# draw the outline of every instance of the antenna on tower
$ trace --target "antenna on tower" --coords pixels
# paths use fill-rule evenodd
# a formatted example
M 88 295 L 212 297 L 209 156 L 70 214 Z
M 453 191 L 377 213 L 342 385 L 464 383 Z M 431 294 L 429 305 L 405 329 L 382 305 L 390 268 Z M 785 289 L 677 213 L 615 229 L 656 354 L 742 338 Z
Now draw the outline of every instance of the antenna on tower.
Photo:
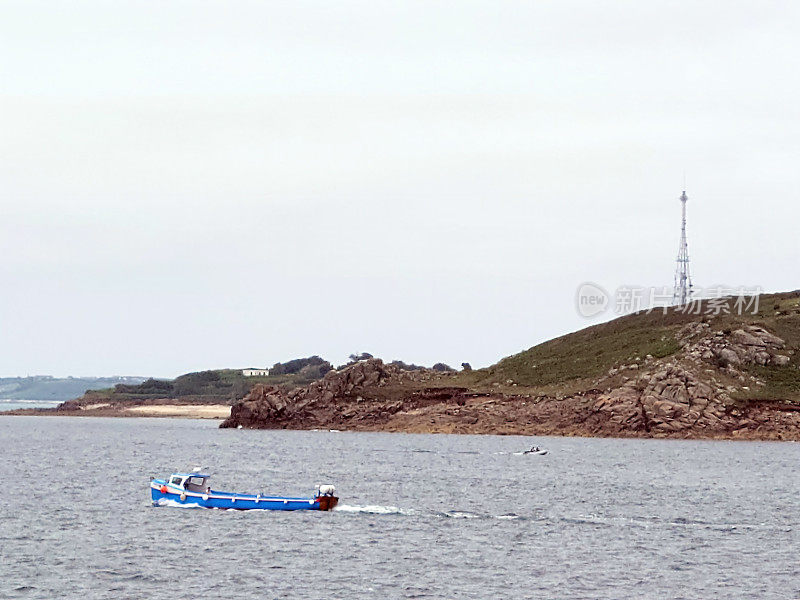
M 682 214 L 681 235 L 677 259 L 674 285 L 673 300 L 673 304 L 679 306 L 686 305 L 691 299 L 692 289 L 692 285 L 689 266 L 689 260 L 687 239 L 686 232 L 686 205 L 688 198 L 684 189 L 680 198 L 682 205 Z

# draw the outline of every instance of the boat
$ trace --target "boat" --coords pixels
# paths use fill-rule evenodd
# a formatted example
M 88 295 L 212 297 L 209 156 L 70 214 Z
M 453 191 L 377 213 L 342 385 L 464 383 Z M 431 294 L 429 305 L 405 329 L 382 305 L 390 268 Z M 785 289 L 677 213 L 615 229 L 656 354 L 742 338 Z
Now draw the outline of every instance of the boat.
M 331 485 L 319 485 L 311 497 L 282 497 L 257 494 L 246 494 L 220 491 L 210 488 L 210 474 L 202 473 L 198 468 L 189 473 L 172 473 L 168 479 L 150 478 L 150 492 L 153 506 L 177 506 L 243 510 L 318 510 L 325 511 L 333 509 L 339 501 L 335 494 L 335 487 Z
M 548 451 L 544 449 L 539 448 L 538 446 L 534 446 L 529 450 L 522 452 L 523 455 L 537 455 L 541 456 L 549 454 L 548 453 Z

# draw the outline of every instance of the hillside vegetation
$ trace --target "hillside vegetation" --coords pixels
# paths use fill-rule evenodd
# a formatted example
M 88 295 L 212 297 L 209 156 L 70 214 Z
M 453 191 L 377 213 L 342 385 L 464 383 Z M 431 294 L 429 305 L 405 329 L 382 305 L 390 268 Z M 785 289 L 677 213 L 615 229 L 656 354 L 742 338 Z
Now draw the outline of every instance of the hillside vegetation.
M 256 383 L 291 388 L 308 384 L 320 378 L 332 368 L 330 364 L 319 357 L 314 356 L 276 364 L 269 371 L 269 376 L 244 376 L 241 369 L 228 369 L 210 370 L 188 373 L 171 380 L 148 379 L 137 385 L 119 384 L 111 388 L 91 390 L 83 397 L 84 402 L 139 403 L 154 400 L 180 400 L 196 403 L 213 403 L 230 404 L 245 397 Z
M 794 357 L 800 349 L 800 291 L 786 293 L 761 296 L 756 314 L 704 314 L 709 308 L 707 303 L 700 304 L 700 314 L 688 314 L 672 309 L 636 313 L 559 337 L 503 359 L 493 366 L 460 375 L 461 381 L 477 388 L 497 387 L 506 388 L 514 383 L 517 387 L 536 388 L 539 392 L 568 393 L 589 388 L 612 368 L 622 365 L 641 364 L 649 357 L 656 359 L 673 356 L 681 350 L 682 344 L 677 335 L 687 325 L 698 322 L 707 324 L 710 330 L 730 333 L 747 326 L 761 326 L 786 341 L 785 354 Z M 742 365 L 743 369 L 765 383 L 754 390 L 742 390 L 736 395 L 741 398 L 800 400 L 800 372 L 793 357 L 790 364 L 783 366 Z

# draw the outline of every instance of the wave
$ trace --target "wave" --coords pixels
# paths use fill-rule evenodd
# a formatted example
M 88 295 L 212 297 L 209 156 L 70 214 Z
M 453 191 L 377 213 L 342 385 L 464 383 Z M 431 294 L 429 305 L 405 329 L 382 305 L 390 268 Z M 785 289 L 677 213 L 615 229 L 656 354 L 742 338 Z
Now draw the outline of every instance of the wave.
M 437 516 L 446 518 L 463 519 L 486 519 L 509 520 L 527 520 L 527 517 L 520 516 L 515 513 L 506 513 L 497 515 L 471 512 L 472 511 L 454 510 L 449 511 L 433 513 Z
M 361 513 L 386 515 L 393 514 L 410 514 L 414 511 L 405 510 L 395 506 L 387 505 L 357 505 L 339 504 L 332 510 L 335 512 Z
M 46 400 L 24 399 L 4 398 L 0 398 L 0 404 L 8 403 L 17 404 L 36 404 L 45 406 L 55 406 L 63 402 L 59 400 Z
M 362 505 L 340 504 L 333 508 L 333 512 L 376 515 L 402 515 L 406 516 L 427 514 L 438 517 L 458 519 L 487 519 L 510 520 L 526 520 L 526 518 L 514 513 L 506 513 L 498 515 L 492 515 L 460 510 L 453 510 L 444 512 L 430 511 L 420 511 L 398 507 L 393 505 Z M 153 505 L 171 507 L 195 509 L 204 507 L 194 503 L 185 504 L 173 500 L 161 499 Z M 265 513 L 271 511 L 260 511 L 252 510 L 243 512 L 258 513 Z M 225 509 L 218 509 L 227 512 L 239 512 Z
M 185 508 L 196 509 L 205 507 L 195 503 L 181 503 L 173 500 L 167 499 L 160 499 L 154 503 L 154 505 L 161 506 L 170 507 Z
M 11 402 L 27 403 L 38 402 L 55 402 L 57 401 L 38 400 L 26 399 L 4 398 L 0 398 L 0 403 Z
M 671 519 L 654 516 L 604 516 L 591 514 L 572 517 L 563 516 L 557 519 L 561 522 L 576 525 L 587 525 L 607 527 L 638 527 L 646 529 L 654 527 L 695 528 L 724 531 L 759 529 L 771 529 L 771 527 L 765 527 L 764 524 L 758 525 L 742 523 L 714 522 L 690 519 L 680 517 Z
M 444 517 L 453 518 L 471 519 L 476 518 L 481 518 L 482 515 L 468 511 L 464 511 L 452 510 L 441 513 Z

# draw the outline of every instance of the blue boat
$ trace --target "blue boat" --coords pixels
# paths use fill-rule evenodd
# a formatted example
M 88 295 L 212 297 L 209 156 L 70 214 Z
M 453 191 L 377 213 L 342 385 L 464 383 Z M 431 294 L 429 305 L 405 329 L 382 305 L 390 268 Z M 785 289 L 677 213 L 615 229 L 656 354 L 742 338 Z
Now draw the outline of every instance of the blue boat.
M 243 510 L 332 510 L 337 504 L 339 499 L 335 495 L 335 488 L 331 485 L 319 485 L 311 497 L 281 497 L 235 493 L 213 490 L 210 485 L 209 474 L 201 473 L 198 469 L 190 473 L 174 473 L 167 479 L 156 479 L 151 477 L 150 490 L 153 506 L 177 506 Z

